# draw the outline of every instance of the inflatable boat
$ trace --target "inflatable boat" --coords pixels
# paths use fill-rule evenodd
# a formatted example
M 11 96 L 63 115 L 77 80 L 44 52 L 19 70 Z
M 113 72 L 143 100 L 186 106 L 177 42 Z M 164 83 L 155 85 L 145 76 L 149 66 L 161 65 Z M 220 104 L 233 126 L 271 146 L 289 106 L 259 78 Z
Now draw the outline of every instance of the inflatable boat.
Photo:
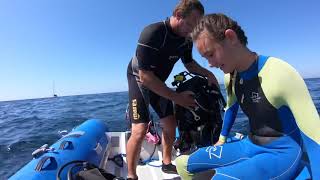
M 89 119 L 64 136 L 51 146 L 44 145 L 32 153 L 33 159 L 12 176 L 9 180 L 24 179 L 33 180 L 74 179 L 75 175 L 82 169 L 89 169 L 86 167 L 95 167 L 116 177 L 115 179 L 125 179 L 127 175 L 126 157 L 126 143 L 130 136 L 130 132 L 108 132 L 106 124 L 102 121 L 95 119 Z M 175 179 L 181 179 L 177 174 L 166 174 L 161 171 L 162 152 L 161 146 L 144 141 L 140 155 L 140 161 L 136 171 L 140 180 Z M 310 175 L 307 167 L 307 163 L 303 162 L 301 164 L 301 172 L 296 179 L 310 179 Z M 228 142 L 238 141 L 242 138 L 238 134 L 229 138 Z M 204 172 L 202 179 L 211 179 Z M 178 154 L 176 151 L 172 155 L 174 160 Z

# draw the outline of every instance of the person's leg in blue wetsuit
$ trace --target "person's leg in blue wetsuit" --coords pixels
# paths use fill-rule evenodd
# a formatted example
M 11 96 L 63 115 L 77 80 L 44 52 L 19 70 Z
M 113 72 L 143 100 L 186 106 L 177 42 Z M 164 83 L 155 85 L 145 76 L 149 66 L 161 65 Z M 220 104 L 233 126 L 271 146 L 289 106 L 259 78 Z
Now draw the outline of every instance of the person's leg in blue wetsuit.
M 191 179 L 195 173 L 212 169 L 215 169 L 215 174 L 211 179 L 250 179 L 254 178 L 263 179 L 289 179 L 294 176 L 302 153 L 299 145 L 294 141 L 287 137 L 282 137 L 269 144 L 262 146 L 255 145 L 247 138 L 239 142 L 229 143 L 216 147 L 212 146 L 200 149 L 189 156 L 181 156 L 176 159 L 179 174 L 180 174 L 183 179 Z

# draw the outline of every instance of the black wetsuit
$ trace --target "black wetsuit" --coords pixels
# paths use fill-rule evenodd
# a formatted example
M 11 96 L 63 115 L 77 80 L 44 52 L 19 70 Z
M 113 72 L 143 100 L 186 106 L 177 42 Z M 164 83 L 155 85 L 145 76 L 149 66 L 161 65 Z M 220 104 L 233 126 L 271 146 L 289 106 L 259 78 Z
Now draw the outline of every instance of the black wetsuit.
M 184 64 L 189 63 L 193 61 L 192 54 L 192 41 L 183 37 L 177 36 L 172 30 L 170 26 L 169 19 L 166 20 L 166 21 L 155 23 L 145 27 L 140 36 L 135 55 L 131 60 L 128 66 L 127 73 L 129 92 L 129 112 L 132 123 L 145 123 L 149 122 L 149 112 L 148 108 L 150 103 L 160 118 L 163 118 L 173 114 L 173 106 L 171 101 L 162 97 L 161 97 L 142 85 L 139 78 L 138 71 L 143 70 L 151 71 L 163 82 L 165 82 L 172 70 L 176 62 L 181 59 Z

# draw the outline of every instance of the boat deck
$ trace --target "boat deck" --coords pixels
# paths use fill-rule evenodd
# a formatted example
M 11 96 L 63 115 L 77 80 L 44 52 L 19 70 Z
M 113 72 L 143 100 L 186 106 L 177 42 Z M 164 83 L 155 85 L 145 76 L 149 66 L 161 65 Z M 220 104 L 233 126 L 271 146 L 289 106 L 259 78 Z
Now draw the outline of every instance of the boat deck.
M 161 169 L 162 159 L 162 151 L 161 146 L 152 144 L 145 141 L 144 140 L 140 154 L 140 162 L 137 168 L 137 174 L 140 180 L 180 180 L 181 178 L 176 174 L 169 174 L 163 173 Z M 104 169 L 108 172 L 120 177 L 126 178 L 127 176 L 126 150 L 126 144 L 131 132 L 108 132 L 107 136 L 109 139 L 109 146 L 105 154 L 104 161 L 101 162 L 100 167 Z M 213 171 L 207 171 L 205 172 L 197 173 L 194 179 L 198 179 L 201 180 L 206 179 L 210 179 L 213 175 Z M 296 179 L 302 179 L 306 177 L 310 177 L 308 169 L 304 168 L 301 172 Z M 175 160 L 177 152 L 173 151 L 172 156 L 172 163 L 175 164 L 174 160 Z M 120 161 L 123 165 L 116 163 L 114 157 L 119 157 Z M 306 171 L 307 173 L 303 172 Z
M 148 143 L 148 142 L 144 141 L 142 147 L 140 155 L 141 159 L 141 164 L 140 162 L 137 168 L 137 173 L 140 180 L 158 180 L 163 179 L 180 180 L 181 178 L 176 174 L 171 174 L 163 173 L 161 169 L 162 159 L 162 153 L 161 146 Z M 120 177 L 127 177 L 127 165 L 125 155 L 126 157 L 126 143 L 130 135 L 130 132 L 108 132 L 107 134 L 110 139 L 110 145 L 106 154 L 107 159 L 99 166 L 103 168 L 108 172 Z M 122 157 L 123 163 L 123 167 L 119 166 L 115 161 L 114 157 L 118 157 Z M 173 152 L 172 160 L 173 159 L 172 163 L 175 164 L 174 160 L 176 157 Z

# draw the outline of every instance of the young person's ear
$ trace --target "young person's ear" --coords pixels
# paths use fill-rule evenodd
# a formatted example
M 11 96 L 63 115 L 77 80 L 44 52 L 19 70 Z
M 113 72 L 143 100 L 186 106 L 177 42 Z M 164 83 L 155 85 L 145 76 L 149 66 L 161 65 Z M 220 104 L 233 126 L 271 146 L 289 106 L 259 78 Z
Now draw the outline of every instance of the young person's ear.
M 238 40 L 237 34 L 236 34 L 234 30 L 230 29 L 227 29 L 225 32 L 225 39 L 226 39 L 232 43 L 230 44 L 235 44 Z

